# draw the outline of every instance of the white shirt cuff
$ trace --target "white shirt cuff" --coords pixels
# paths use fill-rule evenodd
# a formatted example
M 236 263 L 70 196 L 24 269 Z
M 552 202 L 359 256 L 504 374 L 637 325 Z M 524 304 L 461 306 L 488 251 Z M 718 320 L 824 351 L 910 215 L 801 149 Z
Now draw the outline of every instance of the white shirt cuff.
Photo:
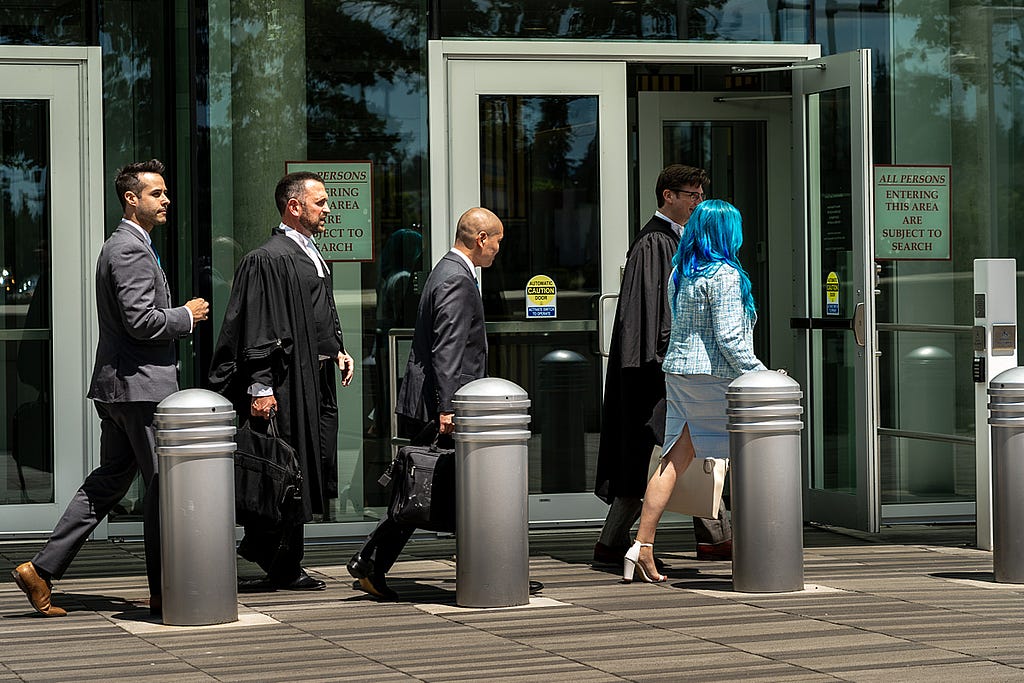
M 248 390 L 249 395 L 253 397 L 258 397 L 273 396 L 273 388 L 269 386 L 259 383 L 253 383 Z

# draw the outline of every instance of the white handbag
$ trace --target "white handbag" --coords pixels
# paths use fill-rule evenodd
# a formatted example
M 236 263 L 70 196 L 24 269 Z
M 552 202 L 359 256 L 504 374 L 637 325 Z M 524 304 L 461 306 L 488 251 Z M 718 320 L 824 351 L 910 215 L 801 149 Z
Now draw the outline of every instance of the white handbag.
M 725 479 L 729 463 L 729 458 L 697 458 L 688 466 L 682 475 L 677 477 L 674 487 L 665 510 L 691 516 L 712 519 L 717 518 L 721 502 Z M 662 447 L 655 444 L 651 457 L 649 475 L 653 476 L 660 465 Z

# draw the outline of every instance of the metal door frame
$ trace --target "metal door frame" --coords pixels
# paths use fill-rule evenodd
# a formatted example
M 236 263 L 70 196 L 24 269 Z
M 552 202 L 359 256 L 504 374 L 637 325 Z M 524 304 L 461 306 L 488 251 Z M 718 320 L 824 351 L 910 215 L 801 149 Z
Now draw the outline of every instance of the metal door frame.
M 451 137 L 458 128 L 453 123 L 449 63 L 461 60 L 503 62 L 553 62 L 586 64 L 600 62 L 622 65 L 615 70 L 622 82 L 614 87 L 623 93 L 623 102 L 614 107 L 616 113 L 608 120 L 602 119 L 601 125 L 610 125 L 621 130 L 622 149 L 615 149 L 610 159 L 602 149 L 602 163 L 620 163 L 625 174 L 628 157 L 624 146 L 629 135 L 625 98 L 626 65 L 636 63 L 755 65 L 775 64 L 786 65 L 818 57 L 821 46 L 763 43 L 686 43 L 437 40 L 428 42 L 428 80 L 430 84 L 428 105 L 431 184 L 431 233 L 428 258 L 431 265 L 448 250 L 454 237 L 454 227 L 461 209 L 453 199 L 455 193 L 452 180 L 453 164 Z M 603 519 L 605 508 L 591 494 L 559 494 L 581 514 L 567 514 L 560 520 L 562 513 L 542 514 L 543 524 L 579 524 Z M 617 278 L 625 252 L 613 254 L 602 245 L 602 279 L 606 286 Z M 627 203 L 623 201 L 617 216 L 602 215 L 602 226 L 607 221 L 626 226 L 629 220 Z M 613 315 L 602 315 L 598 333 L 601 338 L 609 338 Z M 531 503 L 555 504 L 545 496 L 531 496 Z M 606 191 L 606 173 L 602 172 L 602 194 Z M 622 193 L 624 185 L 607 190 Z M 489 84 L 492 89 L 501 85 Z
M 0 46 L 0 67 L 34 72 L 32 78 L 17 83 L 0 77 L 0 94 L 5 99 L 50 100 L 50 157 L 52 292 L 52 356 L 54 429 L 54 503 L 0 506 L 0 539 L 47 536 L 84 477 L 85 473 L 98 464 L 98 425 L 92 407 L 86 396 L 97 339 L 93 268 L 104 238 L 103 136 L 101 47 L 76 47 Z M 105 525 L 99 528 L 97 536 L 105 535 Z
M 854 367 L 854 395 L 856 435 L 856 491 L 854 495 L 815 488 L 810 486 L 814 409 L 815 402 L 826 398 L 814 394 L 809 339 L 815 330 L 809 329 L 798 338 L 797 346 L 808 365 L 801 370 L 805 381 L 806 429 L 804 433 L 804 506 L 806 518 L 876 533 L 880 526 L 880 495 L 878 449 L 878 391 L 877 334 L 875 323 L 873 202 L 871 114 L 870 49 L 862 49 L 810 61 L 806 65 L 819 64 L 819 69 L 803 68 L 793 72 L 794 171 L 797 175 L 793 184 L 796 194 L 796 210 L 806 228 L 802 241 L 795 244 L 798 261 L 806 265 L 795 269 L 798 287 L 807 297 L 801 304 L 804 318 L 811 320 L 812 310 L 811 253 L 810 233 L 811 215 L 819 209 L 810 195 L 810 176 L 809 155 L 815 128 L 809 124 L 807 97 L 815 93 L 844 88 L 850 89 L 851 133 L 851 206 L 853 228 L 854 297 L 862 315 L 860 327 L 864 341 Z M 858 327 L 855 316 L 852 327 Z

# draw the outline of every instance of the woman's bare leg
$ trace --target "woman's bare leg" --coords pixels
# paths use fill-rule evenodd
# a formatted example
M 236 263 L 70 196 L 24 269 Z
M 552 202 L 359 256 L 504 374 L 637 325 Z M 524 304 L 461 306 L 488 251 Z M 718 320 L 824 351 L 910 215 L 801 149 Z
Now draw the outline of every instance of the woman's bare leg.
M 640 542 L 653 544 L 658 524 L 674 488 L 677 476 L 681 475 L 693 461 L 695 453 L 687 424 L 668 454 L 663 457 L 658 468 L 649 481 L 644 498 L 636 540 Z M 653 547 L 642 547 L 640 553 L 639 562 L 648 576 L 657 576 L 653 558 Z

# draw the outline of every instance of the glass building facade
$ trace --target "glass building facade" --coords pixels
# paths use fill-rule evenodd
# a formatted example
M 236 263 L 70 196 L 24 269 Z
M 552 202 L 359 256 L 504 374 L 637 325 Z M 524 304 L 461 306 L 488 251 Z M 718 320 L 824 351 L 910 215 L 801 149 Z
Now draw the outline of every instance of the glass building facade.
M 882 505 L 969 503 L 975 499 L 975 385 L 971 378 L 974 258 L 1024 258 L 1021 232 L 1012 227 L 1024 186 L 1017 176 L 1024 130 L 1024 61 L 1020 55 L 1024 10 L 1015 3 L 892 0 L 888 2 L 737 0 L 638 0 L 633 2 L 505 0 L 54 0 L 43 4 L 10 0 L 0 5 L 0 46 L 97 46 L 102 50 L 105 231 L 115 228 L 121 209 L 107 180 L 127 161 L 155 157 L 165 160 L 174 204 L 168 228 L 153 234 L 178 300 L 194 293 L 211 300 L 213 322 L 181 345 L 181 386 L 202 386 L 237 262 L 278 223 L 271 192 L 288 162 L 358 160 L 372 163 L 373 261 L 334 263 L 334 292 L 348 350 L 357 362 L 353 385 L 338 391 L 341 426 L 337 450 L 338 490 L 324 523 L 371 522 L 380 514 L 387 493 L 375 483 L 392 456 L 391 402 L 395 374 L 399 376 L 423 274 L 440 255 L 429 248 L 436 231 L 449 236 L 452 225 L 431 225 L 430 93 L 428 41 L 441 39 L 490 41 L 787 43 L 819 45 L 823 56 L 871 48 L 873 163 L 951 166 L 951 256 L 948 260 L 882 261 L 877 296 L 879 497 Z M 481 139 L 481 201 L 503 217 L 510 237 L 483 284 L 489 322 L 493 322 L 491 371 L 515 379 L 532 393 L 546 386 L 542 361 L 552 349 L 570 350 L 579 358 L 568 379 L 580 390 L 567 393 L 584 436 L 573 476 L 543 475 L 543 444 L 531 446 L 531 493 L 589 491 L 600 418 L 602 364 L 592 344 L 558 331 L 537 334 L 521 329 L 519 305 L 505 294 L 530 274 L 544 272 L 560 281 L 565 318 L 591 321 L 601 289 L 598 273 L 596 103 L 586 96 L 539 97 L 494 95 L 480 99 L 487 116 Z M 24 434 L 52 432 L 48 409 L 53 343 L 16 330 L 45 330 L 60 308 L 48 298 L 47 226 L 39 206 L 48 202 L 46 152 L 23 134 L 44 124 L 48 112 L 17 100 L 1 100 L 0 119 L 0 274 L 15 286 L 0 284 L 0 362 L 4 399 L 0 404 L 0 457 L 11 461 L 0 487 L 0 506 L 52 498 L 53 449 Z M 697 90 L 712 80 L 731 82 L 723 70 L 629 67 L 630 103 L 640 90 Z M 677 144 L 699 158 L 703 132 L 676 129 Z M 622 198 L 635 208 L 644 189 L 634 168 Z M 787 74 L 756 80 L 753 90 L 786 88 Z M 132 493 L 113 521 L 136 520 Z M 535 413 L 534 430 L 557 432 Z M 711 197 L 735 196 L 736 191 L 712 186 Z M 750 144 L 763 144 L 763 132 L 752 131 Z M 634 235 L 640 220 L 620 229 Z

